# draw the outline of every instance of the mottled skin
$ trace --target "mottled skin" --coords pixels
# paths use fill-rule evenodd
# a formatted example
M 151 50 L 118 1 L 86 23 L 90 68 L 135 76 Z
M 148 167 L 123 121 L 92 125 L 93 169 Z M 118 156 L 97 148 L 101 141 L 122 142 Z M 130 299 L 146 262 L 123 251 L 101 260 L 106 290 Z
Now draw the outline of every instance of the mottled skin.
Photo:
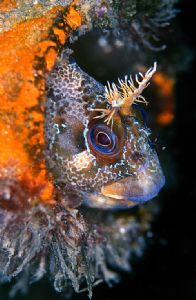
M 151 147 L 149 141 L 150 130 L 143 124 L 143 120 L 139 117 L 135 107 L 133 106 L 130 115 L 126 116 L 119 113 L 115 116 L 113 127 L 104 123 L 104 119 L 95 118 L 98 113 L 93 109 L 102 108 L 109 108 L 109 104 L 104 96 L 104 86 L 82 71 L 76 63 L 64 57 L 58 60 L 53 70 L 47 80 L 47 95 L 45 125 L 45 134 L 47 146 L 47 152 L 46 159 L 47 165 L 54 179 L 58 194 L 61 198 L 65 198 L 69 202 L 69 198 L 76 199 L 76 205 L 82 201 L 89 206 L 100 208 L 127 208 L 146 201 L 156 196 L 161 188 L 164 184 L 164 178 L 156 152 Z M 105 154 L 105 149 L 97 147 L 97 140 L 100 130 L 102 135 L 108 133 L 103 138 L 109 137 L 114 140 L 112 150 Z

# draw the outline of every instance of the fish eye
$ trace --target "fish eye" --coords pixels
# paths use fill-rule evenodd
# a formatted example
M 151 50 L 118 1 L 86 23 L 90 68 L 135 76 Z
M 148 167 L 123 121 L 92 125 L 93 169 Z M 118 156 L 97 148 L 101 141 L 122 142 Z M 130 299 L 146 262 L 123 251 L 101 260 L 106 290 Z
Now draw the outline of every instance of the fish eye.
M 89 124 L 89 126 L 87 134 L 87 141 L 89 148 L 91 152 L 96 158 L 97 162 L 101 165 L 107 165 L 112 163 L 113 164 L 114 163 L 121 158 L 123 149 L 124 141 L 124 132 L 121 127 L 119 128 L 115 128 L 111 129 L 111 126 L 107 126 L 106 124 L 102 123 L 94 123 L 94 122 Z
M 92 151 L 98 154 L 108 155 L 113 154 L 118 147 L 118 140 L 116 135 L 111 129 L 111 128 L 104 124 L 95 124 L 89 129 L 88 138 L 88 142 Z
M 102 131 L 101 131 L 97 133 L 96 137 L 96 141 L 98 145 L 100 145 L 104 147 L 106 147 L 110 146 L 112 142 L 110 136 L 106 133 Z

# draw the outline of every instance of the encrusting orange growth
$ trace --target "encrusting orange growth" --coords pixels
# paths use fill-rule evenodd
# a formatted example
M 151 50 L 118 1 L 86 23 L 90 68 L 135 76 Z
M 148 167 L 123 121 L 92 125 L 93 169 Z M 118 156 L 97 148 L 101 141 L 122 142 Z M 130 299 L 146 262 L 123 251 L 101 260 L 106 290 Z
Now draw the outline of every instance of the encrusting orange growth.
M 72 7 L 70 7 L 69 12 L 69 13 L 65 18 L 66 23 L 74 30 L 76 29 L 81 25 L 82 19 L 79 13 Z
M 59 50 L 69 36 L 72 31 L 82 24 L 82 19 L 79 12 L 75 10 L 74 2 L 68 9 L 60 6 L 52 8 L 44 15 L 38 18 L 28 20 L 17 25 L 11 30 L 0 35 L 0 53 L 1 57 L 0 64 L 0 143 L 1 147 L 0 156 L 0 178 L 14 178 L 19 182 L 25 180 L 29 195 L 31 190 L 37 190 L 37 201 L 42 201 L 51 202 L 53 190 L 53 185 L 48 178 L 44 158 L 44 83 L 45 85 L 44 75 L 52 69 Z M 64 24 L 69 25 L 59 28 L 53 25 L 55 19 L 61 14 Z M 7 1 L 3 1 L 0 5 L 0 7 L 5 9 Z M 49 34 L 52 30 L 54 35 L 52 40 Z M 14 5 L 14 1 L 10 1 Z
M 0 11 L 5 12 L 10 10 L 16 7 L 17 5 L 16 1 L 14 0 L 2 0 L 4 1 L 0 1 Z
M 61 44 L 64 44 L 65 42 L 65 34 L 63 30 L 58 28 L 59 27 L 55 27 L 54 26 L 53 31 L 56 36 L 58 36 L 58 38 Z
M 165 74 L 161 72 L 157 72 L 154 76 L 153 78 L 153 82 L 154 82 L 158 89 L 158 94 L 160 98 L 159 101 L 162 100 L 161 103 L 162 107 L 161 112 L 157 115 L 156 120 L 158 124 L 163 125 L 167 125 L 171 123 L 173 121 L 174 117 L 174 88 L 175 80 L 172 78 L 170 78 Z

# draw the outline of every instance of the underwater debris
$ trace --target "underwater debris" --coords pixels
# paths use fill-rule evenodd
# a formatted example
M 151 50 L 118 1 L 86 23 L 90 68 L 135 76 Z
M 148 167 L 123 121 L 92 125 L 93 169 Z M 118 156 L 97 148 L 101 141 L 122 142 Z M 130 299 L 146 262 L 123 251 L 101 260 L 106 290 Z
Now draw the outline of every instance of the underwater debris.
M 78 293 L 85 286 L 91 298 L 93 285 L 98 281 L 104 281 L 111 285 L 119 280 L 118 276 L 114 268 L 126 271 L 130 271 L 130 257 L 140 257 L 145 249 L 145 234 L 150 228 L 150 221 L 157 208 L 150 207 L 140 208 L 136 214 L 132 215 L 121 214 L 83 210 L 82 212 L 75 209 L 68 210 L 60 204 L 52 208 L 40 204 L 22 211 L 20 208 L 16 211 L 1 212 L 0 219 L 0 263 L 1 267 L 0 280 L 4 281 L 17 278 L 16 284 L 11 291 L 12 296 L 21 289 L 28 290 L 28 285 L 37 281 L 47 274 L 54 285 L 55 290 L 59 292 L 65 291 L 71 287 Z

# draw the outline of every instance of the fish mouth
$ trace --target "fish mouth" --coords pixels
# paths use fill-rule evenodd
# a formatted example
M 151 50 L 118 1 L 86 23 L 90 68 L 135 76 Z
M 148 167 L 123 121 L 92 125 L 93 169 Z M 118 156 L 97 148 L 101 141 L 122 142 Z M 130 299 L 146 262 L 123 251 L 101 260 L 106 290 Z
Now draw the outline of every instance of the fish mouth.
M 131 176 L 127 177 L 101 187 L 101 192 L 98 193 L 86 194 L 85 200 L 85 204 L 91 207 L 102 209 L 125 209 L 130 208 L 148 201 L 157 196 L 160 190 L 165 184 L 165 178 L 163 174 L 161 168 L 156 172 L 151 172 L 148 170 L 142 172 L 137 176 Z
M 144 172 L 140 173 L 138 177 L 131 176 L 124 178 L 120 180 L 104 186 L 100 189 L 103 196 L 118 200 L 119 201 L 120 199 L 123 205 L 123 200 L 125 206 L 130 203 L 131 204 L 136 205 L 150 200 L 156 196 L 165 183 L 165 178 L 160 170 L 159 174 L 150 174 L 150 172 Z

